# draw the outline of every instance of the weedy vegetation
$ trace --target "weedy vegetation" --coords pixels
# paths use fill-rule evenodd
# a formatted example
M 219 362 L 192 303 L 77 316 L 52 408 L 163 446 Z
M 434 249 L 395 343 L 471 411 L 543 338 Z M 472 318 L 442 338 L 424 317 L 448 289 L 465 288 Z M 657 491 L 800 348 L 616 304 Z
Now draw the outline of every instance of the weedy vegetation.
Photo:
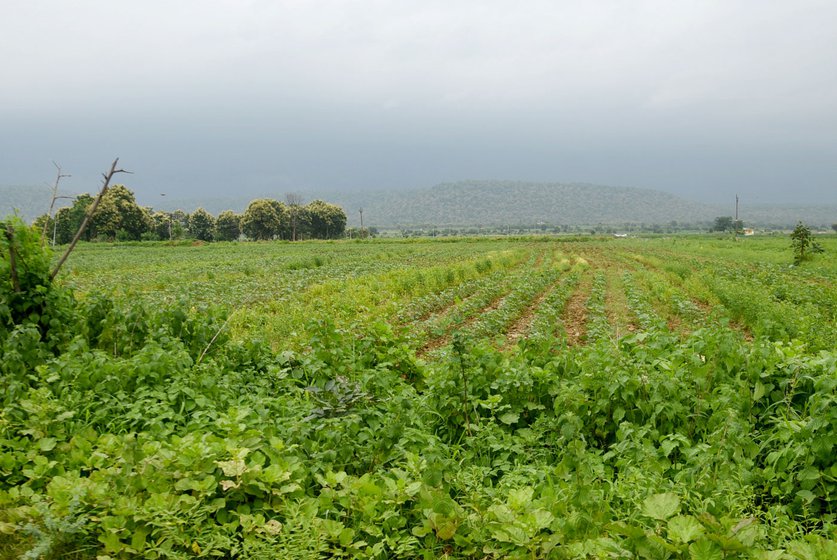
M 550 238 L 423 241 L 221 243 L 199 246 L 81 244 L 56 280 L 49 279 L 54 257 L 31 227 L 8 219 L 0 237 L 0 558 L 54 559 L 199 558 L 714 559 L 807 560 L 837 558 L 837 354 L 835 238 L 821 238 L 825 253 L 797 267 L 789 266 L 787 239 L 656 238 L 561 242 Z M 571 312 L 568 303 L 581 287 L 586 313 Z M 568 346 L 568 331 L 585 333 Z

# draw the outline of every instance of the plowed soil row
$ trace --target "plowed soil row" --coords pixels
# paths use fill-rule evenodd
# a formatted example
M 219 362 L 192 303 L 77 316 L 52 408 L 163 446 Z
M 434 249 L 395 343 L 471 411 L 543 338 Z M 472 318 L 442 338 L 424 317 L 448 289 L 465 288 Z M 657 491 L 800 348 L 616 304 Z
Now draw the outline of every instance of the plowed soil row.
M 525 337 L 529 330 L 536 311 L 555 288 L 561 280 L 559 279 L 544 290 L 525 308 L 523 312 L 506 332 L 506 341 L 502 350 L 507 350 L 514 346 L 520 339 Z
M 417 356 L 423 357 L 429 353 L 442 347 L 448 344 L 453 334 L 458 330 L 466 328 L 475 322 L 482 315 L 491 312 L 500 306 L 511 290 L 509 290 L 494 300 L 487 306 L 481 309 L 466 320 L 466 321 L 454 326 L 442 336 L 427 341 L 417 352 Z
M 616 268 L 610 266 L 606 276 L 607 282 L 607 288 L 605 294 L 605 302 L 607 318 L 612 327 L 614 338 L 618 339 L 630 333 L 635 332 L 639 328 L 635 318 L 629 308 L 623 282 Z
M 563 321 L 566 332 L 567 346 L 574 346 L 583 343 L 586 333 L 587 312 L 586 303 L 590 295 L 592 284 L 592 276 L 588 270 L 582 276 L 578 286 L 568 301 L 563 316 Z

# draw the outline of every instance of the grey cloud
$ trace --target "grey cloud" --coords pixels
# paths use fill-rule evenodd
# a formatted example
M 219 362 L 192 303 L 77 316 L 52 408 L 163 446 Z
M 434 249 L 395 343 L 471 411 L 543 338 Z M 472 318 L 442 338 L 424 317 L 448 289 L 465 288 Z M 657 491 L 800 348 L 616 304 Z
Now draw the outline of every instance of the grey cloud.
M 837 200 L 837 44 L 832 37 L 837 5 L 832 2 L 554 2 L 328 1 L 260 2 L 208 1 L 121 3 L 36 1 L 12 3 L 0 25 L 0 56 L 4 85 L 0 90 L 0 183 L 37 183 L 51 175 L 51 158 L 76 167 L 74 175 L 94 183 L 100 168 L 115 154 L 135 163 L 137 174 L 129 180 L 136 189 L 219 193 L 231 188 L 254 191 L 275 187 L 393 188 L 475 177 L 590 182 L 651 187 L 710 201 L 737 191 L 772 200 Z

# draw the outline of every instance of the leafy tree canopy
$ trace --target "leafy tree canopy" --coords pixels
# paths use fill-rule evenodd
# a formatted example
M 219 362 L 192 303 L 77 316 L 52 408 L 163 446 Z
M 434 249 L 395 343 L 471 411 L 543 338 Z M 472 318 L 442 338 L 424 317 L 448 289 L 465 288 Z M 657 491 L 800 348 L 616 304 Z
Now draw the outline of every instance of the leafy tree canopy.
M 241 216 L 229 210 L 219 213 L 215 226 L 215 231 L 214 236 L 217 241 L 233 241 L 238 239 L 241 233 Z
M 277 201 L 268 199 L 256 199 L 249 204 L 243 215 L 241 225 L 243 233 L 249 238 L 257 240 L 265 240 L 272 239 L 281 235 L 283 226 L 283 215 L 288 216 L 283 210 L 283 205 Z
M 794 264 L 798 265 L 807 260 L 811 259 L 815 253 L 822 253 L 823 249 L 813 238 L 812 231 L 800 220 L 790 236 L 794 259 Z
M 215 222 L 214 218 L 207 211 L 202 208 L 197 208 L 189 217 L 189 233 L 196 239 L 204 241 L 212 241 L 214 232 Z

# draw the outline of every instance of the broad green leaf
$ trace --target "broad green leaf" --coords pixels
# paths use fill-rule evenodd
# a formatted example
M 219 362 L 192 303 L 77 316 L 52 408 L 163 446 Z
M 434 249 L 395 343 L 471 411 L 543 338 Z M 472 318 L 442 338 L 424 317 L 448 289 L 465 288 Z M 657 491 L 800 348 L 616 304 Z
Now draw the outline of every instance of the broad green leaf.
M 755 551 L 753 557 L 757 560 L 781 560 L 785 555 L 784 550 L 780 550 L 762 551 Z
M 501 523 L 510 523 L 514 522 L 515 518 L 515 514 L 507 505 L 503 504 L 494 504 L 488 508 L 488 512 L 494 515 L 495 518 Z
M 184 491 L 191 490 L 194 486 L 195 481 L 189 478 L 184 478 L 177 481 L 174 486 L 176 490 L 180 491 Z
M 678 496 L 672 493 L 661 493 L 647 497 L 643 503 L 643 514 L 649 517 L 663 521 L 673 516 L 679 511 L 680 503 Z
M 119 537 L 115 531 L 105 531 L 99 535 L 98 540 L 104 545 L 107 552 L 119 552 L 125 549 L 126 545 L 120 541 Z
M 236 477 L 242 475 L 247 469 L 245 462 L 239 459 L 228 461 L 216 461 L 216 463 L 227 477 Z
M 538 509 L 531 512 L 531 516 L 535 526 L 538 529 L 544 529 L 550 526 L 550 525 L 554 519 L 554 514 L 542 509 Z
M 809 503 L 816 499 L 816 495 L 812 492 L 808 490 L 800 490 L 795 494 L 804 501 Z
M 436 525 L 435 530 L 437 537 L 443 540 L 450 540 L 455 534 L 458 526 L 458 522 L 455 519 L 445 518 Z
M 432 529 L 429 523 L 424 524 L 419 526 L 415 526 L 411 529 L 411 533 L 415 536 L 421 538 L 425 536 L 430 533 Z
M 714 542 L 707 540 L 700 540 L 690 545 L 689 550 L 690 556 L 692 560 L 724 560 L 724 554 L 720 547 Z
M 343 523 L 339 521 L 335 520 L 325 519 L 319 519 L 320 526 L 327 535 L 331 538 L 338 538 L 345 527 Z
M 820 474 L 819 470 L 814 467 L 807 467 L 800 472 L 797 476 L 797 480 L 817 480 L 820 478 Z
M 507 412 L 499 417 L 500 421 L 508 425 L 516 424 L 519 420 L 519 414 L 515 413 Z
M 57 443 L 57 439 L 50 437 L 49 437 L 38 440 L 38 448 L 44 452 L 49 451 L 55 448 Z
M 143 527 L 138 527 L 133 533 L 131 539 L 131 547 L 137 552 L 141 552 L 145 549 L 146 538 L 150 532 L 147 528 Z
M 409 496 L 413 496 L 418 493 L 423 483 L 419 481 L 415 481 L 406 486 L 404 489 L 405 494 Z
M 509 505 L 512 509 L 519 510 L 529 507 L 531 503 L 534 493 L 534 489 L 528 486 L 509 491 L 508 500 Z
M 272 464 L 266 468 L 260 473 L 259 478 L 266 483 L 274 485 L 288 480 L 291 476 L 291 472 L 276 464 Z M 233 475 L 225 473 L 228 477 Z
M 673 541 L 685 544 L 697 539 L 704 533 L 704 528 L 694 517 L 687 515 L 680 515 L 670 519 L 668 523 L 668 536 Z
M 660 443 L 660 447 L 662 450 L 664 455 L 667 457 L 671 454 L 674 449 L 678 447 L 679 443 L 678 441 L 670 439 L 666 439 Z
M 339 535 L 339 541 L 342 546 L 346 547 L 351 546 L 355 535 L 355 531 L 350 528 L 344 528 Z

